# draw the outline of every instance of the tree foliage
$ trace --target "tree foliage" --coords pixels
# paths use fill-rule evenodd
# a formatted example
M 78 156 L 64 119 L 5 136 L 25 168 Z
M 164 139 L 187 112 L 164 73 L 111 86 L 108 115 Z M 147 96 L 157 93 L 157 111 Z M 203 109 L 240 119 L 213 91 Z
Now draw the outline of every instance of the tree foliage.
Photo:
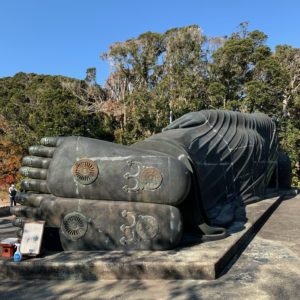
M 205 77 L 207 63 L 203 46 L 206 40 L 198 26 L 193 25 L 186 27 L 172 29 L 162 34 L 149 32 L 145 33 L 134 39 L 112 45 L 107 53 L 104 53 L 102 57 L 109 60 L 112 71 L 105 85 L 110 101 L 118 102 L 123 111 L 123 117 L 120 123 L 120 127 L 115 130 L 116 141 L 130 143 L 159 131 L 168 124 L 171 111 L 177 117 L 188 111 L 204 108 L 206 100 Z
M 7 138 L 4 134 L 4 130 L 8 133 L 9 129 L 8 125 L 3 118 L 0 117 L 0 128 L 1 132 L 0 137 L 0 188 L 4 186 L 12 183 L 20 177 L 17 172 L 20 167 L 21 163 L 21 158 L 24 153 L 22 147 L 18 146 Z

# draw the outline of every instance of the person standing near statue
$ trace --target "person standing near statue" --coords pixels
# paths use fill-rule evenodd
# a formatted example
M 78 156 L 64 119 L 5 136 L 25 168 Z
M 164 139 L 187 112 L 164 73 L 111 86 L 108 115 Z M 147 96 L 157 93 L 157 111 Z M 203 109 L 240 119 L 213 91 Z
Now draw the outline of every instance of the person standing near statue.
M 9 189 L 10 203 L 10 207 L 16 206 L 16 202 L 15 198 L 17 193 L 17 191 L 14 184 L 12 184 Z

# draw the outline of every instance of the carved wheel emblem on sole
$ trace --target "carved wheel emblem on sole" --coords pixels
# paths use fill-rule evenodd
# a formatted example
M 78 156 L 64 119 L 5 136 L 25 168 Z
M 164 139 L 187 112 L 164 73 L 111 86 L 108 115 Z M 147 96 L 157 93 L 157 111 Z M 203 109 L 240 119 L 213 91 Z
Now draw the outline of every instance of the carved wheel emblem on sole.
M 93 161 L 89 159 L 81 159 L 75 163 L 72 168 L 72 173 L 74 178 L 77 182 L 81 184 L 86 185 L 93 183 L 97 178 L 99 173 L 99 170 L 97 164 Z
M 154 238 L 157 234 L 159 230 L 159 226 L 157 221 L 154 217 L 150 216 L 146 216 L 140 215 L 138 218 L 138 220 L 136 226 L 136 231 L 142 240 L 150 240 Z
M 146 190 L 153 190 L 158 188 L 161 184 L 162 180 L 162 176 L 160 170 L 154 167 L 145 167 L 141 172 L 139 177 L 141 186 Z
M 86 218 L 84 215 L 77 212 L 71 212 L 66 215 L 63 220 L 61 226 L 61 231 L 67 239 L 72 240 L 70 241 L 75 241 L 81 238 L 85 235 L 88 228 L 88 223 Z

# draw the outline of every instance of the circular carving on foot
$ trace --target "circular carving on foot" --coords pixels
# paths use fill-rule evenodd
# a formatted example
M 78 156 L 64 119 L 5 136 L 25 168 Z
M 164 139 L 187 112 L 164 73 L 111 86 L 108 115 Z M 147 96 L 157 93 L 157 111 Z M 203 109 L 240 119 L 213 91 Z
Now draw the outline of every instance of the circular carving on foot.
M 156 189 L 161 185 L 162 181 L 162 177 L 161 173 L 159 169 L 154 167 L 145 167 L 141 172 L 139 178 L 141 187 L 145 190 L 152 190 Z
M 140 238 L 144 240 L 150 240 L 154 238 L 157 234 L 159 230 L 159 226 L 157 221 L 154 217 L 150 216 L 144 216 L 140 215 L 138 218 L 138 220 L 136 226 L 136 231 Z
M 81 184 L 86 185 L 93 183 L 97 178 L 99 172 L 97 164 L 93 161 L 89 159 L 81 159 L 75 163 L 72 168 L 72 172 L 73 176 L 77 182 Z
M 61 231 L 67 239 L 74 241 L 78 240 L 84 236 L 88 228 L 88 224 L 87 220 L 85 216 L 77 212 L 74 212 L 67 214 L 64 218 L 61 225 Z

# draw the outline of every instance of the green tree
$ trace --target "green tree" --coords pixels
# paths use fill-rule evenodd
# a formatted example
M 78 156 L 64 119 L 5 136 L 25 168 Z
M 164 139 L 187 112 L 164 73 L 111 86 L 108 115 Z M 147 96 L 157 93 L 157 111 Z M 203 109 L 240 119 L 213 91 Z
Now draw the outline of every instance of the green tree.
M 122 43 L 115 43 L 110 47 L 110 51 L 101 56 L 109 60 L 113 71 L 107 81 L 106 86 L 108 101 L 117 102 L 123 111 L 123 117 L 119 128 L 116 128 L 116 140 L 128 143 L 135 141 L 160 130 L 169 123 L 170 110 L 178 117 L 186 112 L 203 108 L 206 104 L 206 83 L 207 65 L 203 48 L 205 38 L 197 25 L 171 29 L 163 34 L 148 32 L 135 39 L 131 39 Z
M 280 135 L 282 148 L 288 153 L 292 163 L 293 173 L 293 185 L 300 187 L 300 110 L 300 49 L 285 45 L 278 45 L 276 49 L 274 56 L 276 60 L 285 71 L 287 75 L 287 82 L 283 89 L 283 99 L 280 107 L 277 111 L 282 114 L 280 118 L 281 128 Z
M 86 76 L 85 81 L 90 85 L 95 85 L 96 83 L 96 68 L 94 67 L 90 68 L 89 67 L 86 71 Z
M 5 131 L 4 134 L 12 140 L 16 144 L 25 149 L 30 145 L 38 142 L 41 137 L 50 135 L 83 135 L 101 138 L 105 137 L 105 132 L 100 115 L 90 114 L 79 107 L 79 100 L 71 93 L 63 88 L 61 82 L 64 81 L 74 81 L 74 80 L 58 76 L 49 76 L 19 73 L 12 77 L 4 78 L 0 79 L 0 113 L 5 120 L 9 125 L 9 132 Z

